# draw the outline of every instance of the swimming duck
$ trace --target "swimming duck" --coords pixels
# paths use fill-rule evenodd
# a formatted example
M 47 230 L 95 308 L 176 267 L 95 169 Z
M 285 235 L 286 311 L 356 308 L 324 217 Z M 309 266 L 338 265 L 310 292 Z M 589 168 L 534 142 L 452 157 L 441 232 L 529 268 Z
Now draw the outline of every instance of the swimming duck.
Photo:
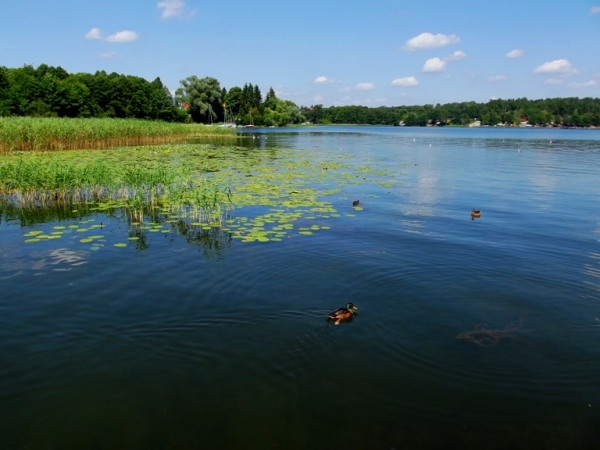
M 481 217 L 481 210 L 478 210 L 472 209 L 471 216 L 473 218 L 477 218 Z
M 335 320 L 335 325 L 339 325 L 342 320 L 347 320 L 351 318 L 355 314 L 353 310 L 359 309 L 351 303 L 347 303 L 346 308 L 339 308 L 333 312 L 328 315 L 328 320 Z
M 359 200 L 354 200 L 352 204 L 354 205 L 352 206 L 357 206 L 361 203 L 360 202 Z

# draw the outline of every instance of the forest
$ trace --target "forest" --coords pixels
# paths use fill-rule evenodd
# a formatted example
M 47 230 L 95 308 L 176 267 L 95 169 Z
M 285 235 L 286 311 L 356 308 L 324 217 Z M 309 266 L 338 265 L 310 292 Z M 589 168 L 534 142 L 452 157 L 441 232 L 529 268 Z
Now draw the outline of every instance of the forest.
M 327 124 L 359 124 L 420 126 L 469 125 L 477 121 L 482 125 L 499 125 L 510 126 L 525 123 L 534 126 L 548 126 L 581 127 L 600 126 L 600 98 L 557 98 L 538 100 L 531 100 L 521 98 L 512 100 L 495 99 L 486 103 L 466 102 L 430 105 L 367 108 L 363 106 L 339 106 L 323 107 L 323 105 L 315 105 L 301 108 L 301 112 L 310 123 Z
M 140 77 L 99 71 L 93 74 L 85 73 L 70 74 L 62 68 L 42 64 L 35 68 L 29 64 L 19 68 L 0 67 L 0 116 L 66 117 L 71 118 L 129 118 L 178 122 L 214 123 L 221 122 L 244 124 L 283 126 L 304 121 L 300 113 L 300 108 L 291 101 L 278 99 L 272 87 L 264 98 L 258 86 L 248 82 L 242 87 L 232 87 L 229 91 L 221 87 L 219 81 L 211 77 L 200 78 L 191 76 L 180 82 L 181 86 L 176 91 L 174 96 L 158 77 L 150 82 Z
M 233 125 L 282 126 L 307 122 L 315 124 L 369 124 L 374 125 L 439 126 L 452 125 L 465 126 L 478 122 L 482 125 L 516 125 L 580 127 L 600 126 L 600 98 L 559 98 L 532 100 L 526 98 L 491 100 L 487 103 L 465 102 L 430 105 L 381 107 L 313 105 L 309 107 L 299 107 L 292 101 L 279 99 L 271 87 L 264 97 L 258 85 L 247 83 L 242 87 L 234 86 L 228 90 L 214 77 L 198 78 L 195 74 L 180 81 L 180 86 L 173 95 L 158 77 L 151 82 L 139 77 L 102 71 L 70 74 L 62 68 L 42 64 L 35 68 L 29 64 L 19 68 L 0 67 L 0 116 L 68 117 L 73 118 L 131 118 L 172 122 L 218 123 L 223 122 Z

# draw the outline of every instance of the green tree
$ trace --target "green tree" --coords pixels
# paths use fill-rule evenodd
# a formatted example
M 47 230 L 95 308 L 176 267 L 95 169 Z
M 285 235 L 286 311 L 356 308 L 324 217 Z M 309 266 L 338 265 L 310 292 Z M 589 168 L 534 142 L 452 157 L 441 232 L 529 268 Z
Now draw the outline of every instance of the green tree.
M 243 92 L 241 88 L 236 86 L 231 88 L 227 93 L 225 100 L 226 108 L 231 111 L 235 115 L 240 114 L 240 111 L 243 104 Z
M 262 95 L 258 85 L 255 85 L 253 91 L 253 106 L 259 109 L 261 108 L 262 102 Z
M 276 109 L 277 105 L 277 100 L 276 94 L 272 87 L 270 87 L 269 91 L 266 96 L 263 105 L 264 108 L 268 108 L 272 110 Z
M 212 123 L 217 118 L 217 114 L 221 109 L 221 90 L 219 82 L 215 78 L 207 77 L 200 79 L 194 75 L 180 81 L 182 86 L 176 90 L 176 100 L 181 104 L 188 105 L 188 110 L 194 122 Z

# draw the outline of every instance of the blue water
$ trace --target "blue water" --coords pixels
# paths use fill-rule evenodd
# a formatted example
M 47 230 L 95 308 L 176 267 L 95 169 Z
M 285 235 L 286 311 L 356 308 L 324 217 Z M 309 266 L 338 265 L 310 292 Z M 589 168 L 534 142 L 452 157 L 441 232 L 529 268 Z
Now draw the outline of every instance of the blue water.
M 450 129 L 373 127 L 313 127 L 246 131 L 234 143 L 282 164 L 288 151 L 322 161 L 343 160 L 365 179 L 329 197 L 343 217 L 328 219 L 331 230 L 308 237 L 293 235 L 279 243 L 242 243 L 223 234 L 212 240 L 191 240 L 179 235 L 151 235 L 147 247 L 85 249 L 72 239 L 24 245 L 22 234 L 91 219 L 104 224 L 102 233 L 118 241 L 128 234 L 126 215 L 91 212 L 83 217 L 25 224 L 5 210 L 0 218 L 0 448 L 359 448 L 597 448 L 600 437 L 600 133 L 594 130 Z M 337 326 L 325 321 L 328 313 L 350 301 L 359 306 L 357 318 Z M 360 170 L 364 166 L 391 173 L 392 184 L 385 185 Z M 472 208 L 482 210 L 481 218 L 471 219 Z M 354 200 L 359 198 L 363 211 L 352 210 Z

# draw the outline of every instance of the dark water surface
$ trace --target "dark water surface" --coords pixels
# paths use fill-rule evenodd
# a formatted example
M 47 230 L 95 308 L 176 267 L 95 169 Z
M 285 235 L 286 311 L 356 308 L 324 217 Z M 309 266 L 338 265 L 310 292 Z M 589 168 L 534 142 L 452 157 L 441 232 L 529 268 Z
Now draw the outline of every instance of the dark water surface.
M 22 226 L 21 221 L 1 216 L 0 233 L 0 449 L 141 448 L 146 449 L 238 448 L 327 449 L 452 448 L 599 448 L 600 439 L 600 132 L 589 130 L 418 129 L 363 127 L 325 127 L 245 133 L 236 142 L 254 152 L 277 154 L 277 147 L 321 155 L 394 172 L 399 182 L 387 187 L 375 182 L 349 185 L 329 199 L 342 214 L 353 213 L 352 200 L 359 199 L 363 210 L 328 222 L 332 229 L 309 236 L 292 235 L 280 243 L 243 243 L 223 235 L 211 240 L 188 241 L 182 236 L 153 235 L 147 248 L 105 246 L 100 252 L 63 240 L 24 245 L 23 233 L 79 222 L 66 220 Z M 121 240 L 127 237 L 128 222 L 118 212 L 110 216 L 95 212 L 86 217 L 105 224 L 102 234 Z M 358 317 L 338 326 L 325 322 L 328 312 L 348 302 L 358 305 Z M 471 208 L 482 209 L 482 217 L 471 221 Z

